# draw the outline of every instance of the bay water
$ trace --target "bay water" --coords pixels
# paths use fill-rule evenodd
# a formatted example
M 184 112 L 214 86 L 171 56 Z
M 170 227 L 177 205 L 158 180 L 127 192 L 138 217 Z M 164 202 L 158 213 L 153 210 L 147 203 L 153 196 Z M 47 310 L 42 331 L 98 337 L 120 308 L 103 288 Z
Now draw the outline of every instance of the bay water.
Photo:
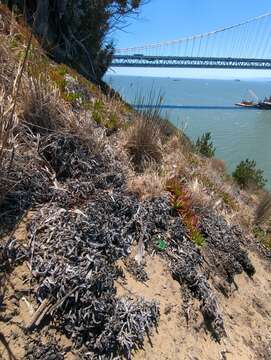
M 204 133 L 210 131 L 216 148 L 215 157 L 225 160 L 228 171 L 232 172 L 240 161 L 247 158 L 255 160 L 258 168 L 264 169 L 264 175 L 268 180 L 267 188 L 271 191 L 271 110 L 245 109 L 234 105 L 244 99 L 250 100 L 256 96 L 260 99 L 271 96 L 271 81 L 267 79 L 258 81 L 252 80 L 222 80 L 158 78 L 153 77 L 106 75 L 104 80 L 121 94 L 124 99 L 131 104 L 136 104 L 142 95 L 147 100 L 151 92 L 155 96 L 161 95 L 163 99 L 163 111 L 171 122 L 178 127 L 184 129 L 185 133 L 194 141 Z

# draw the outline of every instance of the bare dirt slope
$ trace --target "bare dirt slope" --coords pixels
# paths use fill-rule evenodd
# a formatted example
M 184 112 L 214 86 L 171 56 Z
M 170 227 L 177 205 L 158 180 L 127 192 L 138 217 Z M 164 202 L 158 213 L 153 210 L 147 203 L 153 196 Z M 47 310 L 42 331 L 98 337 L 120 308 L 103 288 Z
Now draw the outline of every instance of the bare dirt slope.
M 202 325 L 203 319 L 201 313 L 197 311 L 199 303 L 195 302 L 192 306 L 188 322 L 182 310 L 182 290 L 177 282 L 173 280 L 164 261 L 158 256 L 148 257 L 146 268 L 149 279 L 145 284 L 137 282 L 129 273 L 125 272 L 127 281 L 126 286 L 118 286 L 118 293 L 122 295 L 131 293 L 138 296 L 143 296 L 148 299 L 156 299 L 160 302 L 161 316 L 159 326 L 151 339 L 151 343 L 146 339 L 145 348 L 134 355 L 134 359 L 139 360 L 191 360 L 214 360 L 225 359 L 230 360 L 271 359 L 271 280 L 270 265 L 254 253 L 250 253 L 250 257 L 256 269 L 256 273 L 252 281 L 247 275 L 243 274 L 236 277 L 236 283 L 239 289 L 233 289 L 229 300 L 221 294 L 216 293 L 224 316 L 227 335 L 220 343 L 213 341 Z
M 229 298 L 213 289 L 218 299 L 224 319 L 227 336 L 219 343 L 212 339 L 210 333 L 206 331 L 202 315 L 199 309 L 200 303 L 196 300 L 190 300 L 189 307 L 184 312 L 183 290 L 179 283 L 173 279 L 166 261 L 158 255 L 146 255 L 146 262 L 145 269 L 149 279 L 144 283 L 138 281 L 127 271 L 127 267 L 120 261 L 120 265 L 126 275 L 124 280 L 116 280 L 117 296 L 143 297 L 147 300 L 157 300 L 160 305 L 160 319 L 158 328 L 154 330 L 152 336 L 146 338 L 144 348 L 133 354 L 133 359 L 138 360 L 197 360 L 216 360 L 223 359 L 232 360 L 254 360 L 262 359 L 266 360 L 271 358 L 271 262 L 250 251 L 249 256 L 256 270 L 254 277 L 250 278 L 245 274 L 237 275 Z M 25 279 L 29 279 L 29 270 L 26 263 L 16 267 L 6 282 L 6 308 L 0 319 L 0 359 L 7 360 L 20 360 L 25 358 L 25 350 L 33 339 L 41 338 L 46 342 L 50 341 L 51 334 L 64 348 L 71 344 L 63 335 L 56 333 L 53 325 L 44 333 L 27 334 L 24 329 L 32 315 L 34 300 L 31 294 L 31 284 Z M 15 233 L 16 239 L 24 244 L 26 237 L 26 224 L 29 214 L 20 225 Z M 74 360 L 79 358 L 71 351 L 66 351 L 65 359 Z
M 270 264 L 255 253 L 250 253 L 251 260 L 256 269 L 256 273 L 251 280 L 245 273 L 236 277 L 236 283 L 239 289 L 233 289 L 229 299 L 224 297 L 221 293 L 216 292 L 224 318 L 227 335 L 220 343 L 214 341 L 206 331 L 203 325 L 203 319 L 199 309 L 199 301 L 190 302 L 189 319 L 185 316 L 182 289 L 177 281 L 173 280 L 165 260 L 158 255 L 146 256 L 146 269 L 149 279 L 144 283 L 137 281 L 127 270 L 124 264 L 120 264 L 125 274 L 125 282 L 120 281 L 116 283 L 118 296 L 126 295 L 130 297 L 142 296 L 149 300 L 157 300 L 160 304 L 161 317 L 158 327 L 150 338 L 146 338 L 144 348 L 133 355 L 134 360 L 193 360 L 214 360 L 225 359 L 229 360 L 270 359 L 271 355 L 271 279 Z M 31 339 L 23 330 L 31 315 L 31 296 L 28 290 L 30 285 L 23 280 L 28 278 L 28 269 L 25 263 L 15 269 L 8 280 L 6 292 L 8 300 L 6 310 L 1 319 L 0 359 L 7 360 L 24 359 L 25 347 Z M 18 239 L 23 240 L 25 232 L 23 223 L 16 233 Z M 58 340 L 64 346 L 69 345 L 68 339 L 59 335 Z M 64 358 L 70 360 L 77 359 L 73 352 L 67 352 Z M 50 333 L 56 337 L 53 326 L 48 333 L 46 341 L 50 340 Z M 17 300 L 15 295 L 20 295 L 22 291 L 24 296 Z M 32 338 L 39 336 L 31 334 Z

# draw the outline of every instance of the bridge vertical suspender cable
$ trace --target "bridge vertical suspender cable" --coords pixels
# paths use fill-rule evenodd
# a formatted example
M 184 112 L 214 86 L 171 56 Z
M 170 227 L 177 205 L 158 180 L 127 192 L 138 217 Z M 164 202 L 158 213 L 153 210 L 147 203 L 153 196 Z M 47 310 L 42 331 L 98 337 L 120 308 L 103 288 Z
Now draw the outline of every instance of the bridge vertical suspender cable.
M 266 31 L 266 36 L 264 41 L 263 42 L 263 46 L 264 50 L 263 57 L 265 57 L 267 53 L 268 55 L 268 49 L 269 51 L 269 57 L 270 55 L 270 44 L 271 28 L 271 20 L 269 17 L 268 19 L 268 23 L 267 28 L 270 29 Z
M 113 58 L 112 66 L 145 66 L 149 67 L 154 66 L 181 67 L 209 67 L 269 69 L 271 62 L 270 53 L 271 39 L 270 41 L 271 29 L 271 12 L 270 12 L 240 23 L 214 31 L 180 39 L 117 50 Z

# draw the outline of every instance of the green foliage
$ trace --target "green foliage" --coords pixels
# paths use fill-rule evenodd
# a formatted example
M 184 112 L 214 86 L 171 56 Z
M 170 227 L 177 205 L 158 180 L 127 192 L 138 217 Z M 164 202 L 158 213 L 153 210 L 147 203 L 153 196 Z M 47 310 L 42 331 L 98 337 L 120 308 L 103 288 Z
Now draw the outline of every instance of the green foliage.
M 246 188 L 250 187 L 263 188 L 266 184 L 267 180 L 264 178 L 263 174 L 263 170 L 259 169 L 256 168 L 256 161 L 247 159 L 244 162 L 244 160 L 239 163 L 236 168 L 232 175 L 235 180 L 241 187 Z
M 203 247 L 205 244 L 205 240 L 202 234 L 196 229 L 192 230 L 191 236 L 191 240 L 199 247 Z
M 102 123 L 103 118 L 101 114 L 102 113 L 97 112 L 99 111 L 94 111 L 92 114 L 93 119 L 97 124 L 101 125 Z
M 211 137 L 211 133 L 209 132 L 207 132 L 197 139 L 195 146 L 197 152 L 209 158 L 213 157 L 215 153 L 215 149 L 216 150 L 214 146 Z
M 103 123 L 104 113 L 104 104 L 101 100 L 97 99 L 96 100 L 93 105 L 92 114 L 93 119 L 97 124 L 101 125 Z
M 265 231 L 259 227 L 254 227 L 253 232 L 254 236 L 266 247 L 271 250 L 271 233 L 266 231 Z
M 161 251 L 165 251 L 167 249 L 168 245 L 167 240 L 166 242 L 163 238 L 157 237 L 156 242 L 155 240 L 155 245 L 158 250 Z
M 116 113 L 110 113 L 108 122 L 105 125 L 108 129 L 113 130 L 117 130 L 119 127 L 118 117 Z
M 134 13 L 136 13 L 145 0 L 107 0 L 103 1 L 93 0 L 68 0 L 57 1 L 45 0 L 41 1 L 37 0 L 30 1 L 20 0 L 4 0 L 11 7 L 16 6 L 27 15 L 31 25 L 33 25 L 32 19 L 35 18 L 35 24 L 34 29 L 39 38 L 42 39 L 43 46 L 60 62 L 66 63 L 74 67 L 82 74 L 95 81 L 99 82 L 110 65 L 114 49 L 113 43 L 108 37 L 114 28 L 120 28 L 125 25 L 125 18 Z
M 68 92 L 64 94 L 64 98 L 66 101 L 73 102 L 78 101 L 76 100 L 81 100 L 81 95 L 77 93 L 69 92 Z
M 62 64 L 50 69 L 49 70 L 49 75 L 52 81 L 56 84 L 60 91 L 62 95 L 65 93 L 66 87 L 66 83 L 65 76 L 67 73 L 67 69 L 65 65 Z

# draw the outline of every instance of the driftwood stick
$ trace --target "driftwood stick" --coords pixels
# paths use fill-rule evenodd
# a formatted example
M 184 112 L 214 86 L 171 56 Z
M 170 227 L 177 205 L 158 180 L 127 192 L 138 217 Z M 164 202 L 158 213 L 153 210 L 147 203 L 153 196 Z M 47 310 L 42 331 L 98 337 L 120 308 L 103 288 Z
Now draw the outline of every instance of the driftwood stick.
M 55 304 L 50 308 L 50 313 L 52 314 L 58 307 L 62 305 L 65 300 L 78 289 L 81 287 L 79 286 L 77 286 L 74 288 L 69 292 L 61 299 Z
M 40 324 L 40 323 L 42 319 L 46 314 L 51 307 L 50 301 L 48 299 L 44 299 L 36 311 L 30 319 L 26 327 L 27 330 L 31 330 L 34 327 Z

